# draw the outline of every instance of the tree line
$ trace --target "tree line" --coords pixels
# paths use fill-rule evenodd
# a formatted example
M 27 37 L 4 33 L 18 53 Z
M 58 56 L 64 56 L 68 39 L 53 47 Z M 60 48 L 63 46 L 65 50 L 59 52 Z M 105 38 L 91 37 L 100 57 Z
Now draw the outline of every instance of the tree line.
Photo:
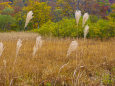
M 49 21 L 55 23 L 61 22 L 65 19 L 71 19 L 66 21 L 68 21 L 68 24 L 73 18 L 74 20 L 75 15 L 75 11 L 77 10 L 81 10 L 82 14 L 87 13 L 85 12 L 89 13 L 90 17 L 90 22 L 88 23 L 96 23 L 100 20 L 107 21 L 111 21 L 113 25 L 114 24 L 115 14 L 115 5 L 114 0 L 1 0 L 0 3 L 0 31 L 20 31 L 24 30 L 24 26 L 26 17 L 28 12 L 31 11 L 33 11 L 34 14 L 32 15 L 34 16 L 32 20 L 30 22 L 27 28 L 25 29 L 30 31 L 33 30 L 38 29 L 48 24 Z M 66 28 L 66 25 L 63 26 Z M 72 21 L 73 23 L 75 22 L 73 21 Z M 72 27 L 74 26 L 69 26 Z M 60 34 L 62 35 L 61 32 Z M 38 32 L 40 32 L 39 30 Z

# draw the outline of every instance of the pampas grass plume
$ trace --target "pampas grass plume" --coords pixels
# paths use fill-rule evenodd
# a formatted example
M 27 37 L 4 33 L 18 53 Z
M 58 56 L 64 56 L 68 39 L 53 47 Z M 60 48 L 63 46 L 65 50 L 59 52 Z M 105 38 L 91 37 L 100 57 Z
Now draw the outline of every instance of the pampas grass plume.
M 29 11 L 26 18 L 25 27 L 23 28 L 26 28 L 29 22 L 33 17 L 32 14 L 33 16 L 33 12 L 31 11 Z
M 84 39 L 85 39 L 89 31 L 89 26 L 87 24 L 84 29 Z
M 20 39 L 18 39 L 17 43 L 16 54 L 16 58 L 17 56 L 19 51 L 21 46 L 22 46 L 22 40 Z
M 78 42 L 76 41 L 72 41 L 67 52 L 67 57 L 74 51 L 76 50 L 78 46 Z
M 2 55 L 4 48 L 4 46 L 2 42 L 0 42 L 0 57 Z
M 15 65 L 17 61 L 17 58 L 19 51 L 22 45 L 22 40 L 21 39 L 18 39 L 18 41 L 17 41 L 17 46 L 16 46 L 16 56 L 13 64 L 12 71 L 13 71 L 12 73 L 14 72 L 15 69 Z M 13 79 L 11 79 L 10 84 L 9 86 L 12 86 Z M 12 75 L 13 75 L 13 74 Z
M 89 14 L 87 13 L 86 12 L 83 16 L 82 28 L 83 27 L 84 27 L 85 24 L 89 17 Z
M 78 25 L 80 17 L 81 17 L 81 11 L 80 10 L 76 10 L 75 15 L 75 17 L 77 25 Z
M 5 59 L 4 61 L 3 59 L 4 67 L 6 67 L 6 63 L 7 63 Z
M 37 49 L 42 47 L 42 42 L 43 42 L 41 38 L 41 36 L 38 36 L 36 39 L 36 43 L 33 48 L 33 55 L 32 53 L 33 57 L 34 57 L 36 53 L 36 52 L 39 50 Z

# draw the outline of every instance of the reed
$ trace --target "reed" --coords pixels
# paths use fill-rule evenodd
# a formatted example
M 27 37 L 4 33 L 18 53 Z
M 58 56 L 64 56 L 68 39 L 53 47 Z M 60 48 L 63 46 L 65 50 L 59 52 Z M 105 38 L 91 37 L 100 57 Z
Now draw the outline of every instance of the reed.
M 77 25 L 78 25 L 81 15 L 81 11 L 80 10 L 76 10 L 75 15 L 75 17 Z
M 90 14 L 86 13 L 83 15 L 83 19 L 82 26 L 83 28 L 84 26 L 87 21 L 89 17 L 89 15 Z
M 75 51 L 78 46 L 78 45 L 77 41 L 72 41 L 68 49 L 67 53 L 67 57 L 74 51 Z
M 86 39 L 86 37 L 89 31 L 89 26 L 87 24 L 84 29 L 84 39 Z
M 1 56 L 4 50 L 4 46 L 2 42 L 0 42 L 0 56 Z
M 25 28 L 26 28 L 28 24 L 33 17 L 32 14 L 33 16 L 33 12 L 31 11 L 30 10 L 27 14 L 25 25 L 24 29 Z
M 34 57 L 39 48 L 43 47 L 42 46 L 42 42 L 43 42 L 41 38 L 41 36 L 38 36 L 36 39 L 36 43 L 33 48 L 33 51 L 32 56 Z
M 22 40 L 20 39 L 19 38 L 17 42 L 16 53 L 16 58 L 22 45 Z
M 7 63 L 5 59 L 3 61 L 5 69 L 6 67 L 6 63 Z
M 15 69 L 15 65 L 17 61 L 17 57 L 20 49 L 22 45 L 22 40 L 20 39 L 18 39 L 16 49 L 16 55 L 15 59 L 13 63 L 12 70 L 12 76 L 13 76 Z M 13 81 L 13 77 L 10 82 L 10 85 L 8 86 L 12 86 Z

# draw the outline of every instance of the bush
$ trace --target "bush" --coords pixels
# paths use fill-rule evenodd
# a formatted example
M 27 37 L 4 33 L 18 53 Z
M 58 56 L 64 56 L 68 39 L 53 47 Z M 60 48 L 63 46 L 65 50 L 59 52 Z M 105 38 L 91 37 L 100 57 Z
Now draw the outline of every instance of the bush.
M 78 28 L 75 22 L 75 19 L 72 19 L 64 18 L 60 21 L 55 23 L 50 21 L 45 24 L 36 31 L 42 35 L 48 36 L 49 35 L 55 36 L 66 37 L 78 37 L 76 36 L 80 37 L 83 37 L 83 32 L 84 28 L 82 26 L 82 17 L 79 23 L 79 24 Z M 114 37 L 115 35 L 115 22 L 114 22 L 110 20 L 104 20 L 102 19 L 98 20 L 95 24 L 93 21 L 93 24 L 90 20 L 90 18 L 87 23 L 89 26 L 90 27 L 89 32 L 87 37 L 92 38 L 102 38 L 100 39 Z
M 75 21 L 76 20 L 72 19 L 63 18 L 62 20 L 56 23 L 50 21 L 43 25 L 38 31 L 41 35 L 50 35 L 54 36 L 67 37 L 76 37 L 77 35 L 77 24 L 76 26 Z M 81 34 L 81 29 L 79 29 L 79 35 L 82 34 L 84 33 L 82 32 Z
M 6 31 L 12 29 L 10 27 L 14 22 L 15 20 L 12 16 L 8 15 L 1 15 L 0 13 L 0 30 L 2 31 Z
M 91 23 L 96 23 L 99 19 L 97 16 L 91 15 L 90 18 Z
M 115 22 L 114 22 L 107 20 L 100 19 L 97 23 L 91 24 L 90 25 L 89 37 L 94 37 L 92 38 L 97 37 L 98 37 L 102 39 L 104 38 L 108 38 L 113 37 L 115 36 Z
M 42 35 L 49 36 L 47 35 L 58 36 L 58 34 L 57 30 L 58 32 L 57 27 L 58 27 L 57 23 L 56 23 L 49 21 L 47 23 L 42 26 L 42 27 L 35 31 L 38 32 Z

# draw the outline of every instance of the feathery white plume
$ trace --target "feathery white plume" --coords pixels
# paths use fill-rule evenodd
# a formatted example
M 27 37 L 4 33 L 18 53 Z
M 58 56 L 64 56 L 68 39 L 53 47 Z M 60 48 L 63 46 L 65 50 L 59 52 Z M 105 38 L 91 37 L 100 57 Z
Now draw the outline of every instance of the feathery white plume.
M 33 12 L 31 11 L 29 11 L 26 18 L 25 27 L 23 28 L 26 28 L 29 22 L 33 17 L 32 14 L 33 16 Z
M 34 57 L 36 53 L 36 52 L 39 50 L 37 49 L 42 47 L 42 41 L 41 36 L 38 36 L 36 39 L 36 43 L 33 48 L 33 55 L 32 53 L 33 57 Z
M 84 27 L 85 24 L 89 17 L 89 14 L 87 13 L 86 12 L 83 16 L 82 28 L 83 27 Z
M 13 73 L 15 69 L 15 63 L 16 65 L 18 53 L 22 45 L 22 40 L 20 39 L 18 39 L 16 49 L 16 55 L 13 65 L 12 69 Z M 10 86 L 12 85 L 13 79 L 11 79 L 10 84 Z
M 84 39 L 85 39 L 89 31 L 89 26 L 87 24 L 84 29 Z
M 81 17 L 81 11 L 80 10 L 76 10 L 75 15 L 75 17 L 77 25 L 78 25 L 80 17 Z
M 3 59 L 4 67 L 6 67 L 6 63 L 7 63 L 5 59 L 4 61 Z
M 4 46 L 2 42 L 0 42 L 0 57 L 2 55 L 4 48 Z
M 17 43 L 16 52 L 16 58 L 17 56 L 19 51 L 21 46 L 22 46 L 22 42 L 21 39 L 18 39 Z
M 78 42 L 76 41 L 72 41 L 67 52 L 67 57 L 74 51 L 76 50 L 78 46 Z

